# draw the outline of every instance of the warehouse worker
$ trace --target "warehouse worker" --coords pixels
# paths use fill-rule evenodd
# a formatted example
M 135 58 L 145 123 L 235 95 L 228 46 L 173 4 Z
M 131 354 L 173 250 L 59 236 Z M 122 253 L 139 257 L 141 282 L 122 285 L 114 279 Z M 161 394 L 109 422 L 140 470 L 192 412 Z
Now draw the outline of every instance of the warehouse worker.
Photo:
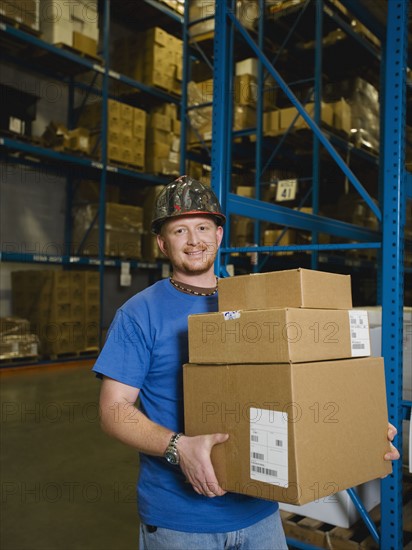
M 281 550 L 287 548 L 277 503 L 232 493 L 226 493 L 217 481 L 210 458 L 212 447 L 225 443 L 229 434 L 214 434 L 190 437 L 184 435 L 182 376 L 182 365 L 188 361 L 188 315 L 217 311 L 217 279 L 214 274 L 214 260 L 223 235 L 224 216 L 214 192 L 190 177 L 182 176 L 165 187 L 157 198 L 152 225 L 160 250 L 171 260 L 172 276 L 158 282 L 132 297 L 117 312 L 104 347 L 93 370 L 103 377 L 100 400 L 102 427 L 106 432 L 140 452 L 140 473 L 138 485 L 138 505 L 141 522 L 140 550 L 220 550 L 234 548 L 241 550 Z M 138 396 L 140 401 L 139 410 L 134 406 Z

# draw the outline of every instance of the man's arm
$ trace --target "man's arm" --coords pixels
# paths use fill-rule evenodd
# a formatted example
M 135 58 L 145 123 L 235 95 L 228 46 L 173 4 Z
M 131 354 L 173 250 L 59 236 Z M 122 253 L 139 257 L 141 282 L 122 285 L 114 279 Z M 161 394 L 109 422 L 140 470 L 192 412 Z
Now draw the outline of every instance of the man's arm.
M 100 396 L 100 416 L 102 429 L 109 435 L 113 437 L 143 453 L 154 456 L 163 456 L 173 434 L 171 430 L 153 422 L 134 406 L 139 394 L 139 389 L 127 385 L 107 377 L 103 378 Z M 219 485 L 214 472 L 210 457 L 212 447 L 227 440 L 227 434 L 213 434 L 193 437 L 182 436 L 178 442 L 178 449 L 180 456 L 180 465 L 183 472 L 197 493 L 211 497 L 223 495 L 225 492 Z

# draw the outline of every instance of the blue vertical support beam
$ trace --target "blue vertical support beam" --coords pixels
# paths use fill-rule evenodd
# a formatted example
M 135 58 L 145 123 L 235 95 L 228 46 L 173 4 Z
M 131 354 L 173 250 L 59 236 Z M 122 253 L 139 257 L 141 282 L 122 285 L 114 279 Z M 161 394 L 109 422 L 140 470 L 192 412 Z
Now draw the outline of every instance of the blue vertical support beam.
M 322 81 L 322 54 L 323 24 L 323 0 L 316 0 L 316 10 L 315 41 L 316 45 L 315 50 L 315 76 L 314 80 L 315 86 L 315 95 L 314 118 L 317 125 L 320 126 L 321 120 Z M 312 206 L 313 212 L 316 216 L 319 211 L 320 177 L 320 143 L 315 132 L 313 135 L 313 156 L 312 179 Z M 318 269 L 318 252 L 314 249 L 311 256 L 311 265 L 312 269 Z M 312 244 L 317 244 L 318 240 L 318 233 L 312 230 Z
M 64 253 L 66 256 L 70 256 L 72 252 L 71 239 L 72 241 L 72 215 L 73 193 L 73 177 L 71 169 L 66 177 L 65 192 L 66 199 L 65 216 L 65 230 Z M 66 123 L 68 129 L 73 129 L 75 121 L 74 113 L 75 99 L 75 93 L 74 78 L 70 75 L 68 90 L 68 110 Z
M 107 158 L 108 108 L 109 82 L 109 74 L 110 62 L 109 51 L 110 15 L 110 0 L 104 0 L 103 13 L 103 49 L 104 69 L 102 87 L 101 140 L 101 153 L 102 167 L 100 183 L 99 208 L 99 250 L 100 296 L 100 345 L 103 345 L 102 334 L 104 311 L 104 279 L 105 235 L 106 203 Z
M 382 350 L 385 362 L 388 406 L 390 422 L 397 427 L 399 435 L 396 441 L 397 448 L 402 449 L 402 343 L 403 321 L 404 249 L 404 232 L 406 208 L 405 137 L 407 43 L 408 0 L 391 0 L 387 5 L 387 32 L 384 47 L 384 77 L 385 87 L 383 91 L 383 128 L 381 132 L 383 142 L 381 172 L 380 176 L 383 180 L 383 188 L 382 283 Z M 381 548 L 385 550 L 398 550 L 403 547 L 402 540 L 402 460 L 393 463 L 393 473 L 382 481 L 381 512 Z
M 232 98 L 230 92 L 233 88 L 233 69 L 230 57 L 232 34 L 229 21 L 226 14 L 228 9 L 234 9 L 232 0 L 216 0 L 215 12 L 214 55 L 213 78 L 214 78 L 213 101 L 212 137 L 211 163 L 212 167 L 211 180 L 212 187 L 219 199 L 223 212 L 227 213 L 226 200 L 229 191 L 231 168 L 232 110 Z M 215 264 L 216 275 L 220 275 L 221 269 L 221 254 L 218 253 Z M 227 244 L 227 232 L 225 244 Z
M 255 169 L 255 199 L 260 200 L 261 194 L 262 166 L 263 119 L 264 103 L 265 99 L 264 68 L 260 59 L 258 59 L 258 75 L 256 101 L 257 99 L 256 120 L 256 133 L 255 154 L 256 158 Z M 259 9 L 258 13 L 259 17 L 258 24 L 258 43 L 259 47 L 263 52 L 264 42 L 264 26 L 265 4 L 265 0 L 259 0 Z M 261 225 L 259 221 L 255 221 L 254 228 L 254 241 L 257 245 L 261 245 Z M 259 254 L 256 253 L 257 258 L 253 266 L 253 272 L 259 271 Z

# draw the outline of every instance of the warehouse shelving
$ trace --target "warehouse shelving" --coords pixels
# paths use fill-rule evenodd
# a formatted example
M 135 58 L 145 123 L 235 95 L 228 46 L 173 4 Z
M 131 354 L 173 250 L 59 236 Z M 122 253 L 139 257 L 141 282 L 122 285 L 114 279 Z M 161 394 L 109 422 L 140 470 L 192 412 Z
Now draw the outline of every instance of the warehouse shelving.
M 88 177 L 100 183 L 99 204 L 99 257 L 78 256 L 75 251 L 70 250 L 71 232 L 70 223 L 66 222 L 65 249 L 57 252 L 23 250 L 19 247 L 0 251 L 0 261 L 61 265 L 65 267 L 82 266 L 99 269 L 101 282 L 101 304 L 103 304 L 105 270 L 109 267 L 120 267 L 123 258 L 104 257 L 106 188 L 108 183 L 151 186 L 168 183 L 170 177 L 142 172 L 107 161 L 107 103 L 110 98 L 119 100 L 117 85 L 125 85 L 134 93 L 130 103 L 145 108 L 164 102 L 180 105 L 180 97 L 166 91 L 131 78 L 112 69 L 110 63 L 110 25 L 112 20 L 127 25 L 134 25 L 138 19 L 140 29 L 161 24 L 170 26 L 175 34 L 180 34 L 183 18 L 162 2 L 153 0 L 144 0 L 137 13 L 135 2 L 124 2 L 120 3 L 104 0 L 99 3 L 100 18 L 101 51 L 99 56 L 82 55 L 73 49 L 56 46 L 39 38 L 39 33 L 28 32 L 25 28 L 6 21 L 0 21 L 0 39 L 2 46 L 2 62 L 44 77 L 50 77 L 66 85 L 69 91 L 69 101 L 67 117 L 69 129 L 75 127 L 74 90 L 81 90 L 87 98 L 91 94 L 102 97 L 102 120 L 101 159 L 60 151 L 45 147 L 37 140 L 23 139 L 4 132 L 0 137 L 0 157 L 2 162 L 36 167 L 41 165 L 42 170 L 58 173 L 67 177 L 68 190 L 66 219 L 70 220 L 71 193 L 73 179 Z M 131 268 L 157 270 L 162 267 L 163 262 L 126 259 Z M 121 96 L 120 101 L 128 103 L 129 97 Z M 104 315 L 101 307 L 101 320 Z
M 262 42 L 255 41 L 239 22 L 234 14 L 232 3 L 225 0 L 216 0 L 214 46 L 213 136 L 211 153 L 212 183 L 227 215 L 239 215 L 261 221 L 271 221 L 285 226 L 306 229 L 313 233 L 312 245 L 303 246 L 232 248 L 226 238 L 215 266 L 220 274 L 224 274 L 234 252 L 311 251 L 315 259 L 313 266 L 320 264 L 329 270 L 328 258 L 313 254 L 335 249 L 376 248 L 381 251 L 374 268 L 378 275 L 379 291 L 378 298 L 383 310 L 383 339 L 382 352 L 385 362 L 389 419 L 398 429 L 397 447 L 402 451 L 402 421 L 410 411 L 411 403 L 402 400 L 402 347 L 403 293 L 405 274 L 411 271 L 404 268 L 404 230 L 407 199 L 411 199 L 411 175 L 405 171 L 405 126 L 408 2 L 404 0 L 388 2 L 386 19 L 384 23 L 371 13 L 371 3 L 342 0 L 342 4 L 381 40 L 382 47 L 378 53 L 369 51 L 379 63 L 381 78 L 381 139 L 379 157 L 359 152 L 370 162 L 379 167 L 380 184 L 379 205 L 374 202 L 365 188 L 329 141 L 327 133 L 320 129 L 317 117 L 313 121 L 262 49 Z M 233 156 L 232 141 L 231 101 L 227 90 L 231 89 L 232 68 L 234 63 L 233 50 L 234 31 L 243 38 L 260 62 L 260 67 L 268 71 L 314 133 L 315 138 L 325 148 L 380 222 L 381 229 L 373 231 L 317 215 L 315 206 L 314 214 L 304 214 L 258 200 L 239 196 L 231 192 L 230 183 Z M 362 509 L 361 513 L 373 536 L 383 550 L 397 550 L 402 547 L 402 462 L 398 461 L 393 464 L 393 473 L 382 481 L 380 534 Z M 359 242 L 331 246 L 317 244 L 315 235 L 322 231 Z M 308 544 L 293 540 L 290 545 L 300 548 L 315 548 Z M 314 187 L 319 184 L 315 167 L 313 178 Z M 320 12 L 324 1 L 318 0 L 316 6 Z M 263 13 L 265 3 L 261 0 L 259 12 Z M 257 141 L 261 140 L 261 131 L 258 127 Z M 340 23 L 338 16 L 333 15 L 334 21 Z M 313 158 L 318 159 L 316 146 Z M 321 36 L 317 34 L 318 50 Z M 320 73 L 314 77 L 319 83 Z M 356 500 L 351 490 L 349 495 Z

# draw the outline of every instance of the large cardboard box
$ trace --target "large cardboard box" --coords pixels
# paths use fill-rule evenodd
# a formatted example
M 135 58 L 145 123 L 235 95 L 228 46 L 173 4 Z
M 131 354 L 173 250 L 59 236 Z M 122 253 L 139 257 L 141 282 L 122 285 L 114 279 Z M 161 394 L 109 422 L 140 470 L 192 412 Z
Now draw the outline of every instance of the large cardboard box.
M 344 275 L 299 268 L 296 269 L 223 278 L 219 280 L 219 311 L 293 307 L 328 309 L 352 309 L 351 283 L 349 275 Z
M 220 485 L 228 491 L 294 504 L 302 504 L 319 499 L 390 473 L 393 466 L 383 458 L 389 447 L 387 436 L 388 423 L 383 358 L 360 358 L 344 360 L 294 364 L 226 365 L 184 364 L 184 399 L 185 433 L 190 436 L 213 433 L 229 433 L 229 440 L 212 448 L 212 462 Z
M 287 308 L 276 309 L 236 311 L 190 315 L 188 320 L 189 336 L 189 362 L 194 363 L 273 363 L 318 361 L 366 356 L 370 355 L 369 329 L 367 312 L 359 310 L 332 310 Z

